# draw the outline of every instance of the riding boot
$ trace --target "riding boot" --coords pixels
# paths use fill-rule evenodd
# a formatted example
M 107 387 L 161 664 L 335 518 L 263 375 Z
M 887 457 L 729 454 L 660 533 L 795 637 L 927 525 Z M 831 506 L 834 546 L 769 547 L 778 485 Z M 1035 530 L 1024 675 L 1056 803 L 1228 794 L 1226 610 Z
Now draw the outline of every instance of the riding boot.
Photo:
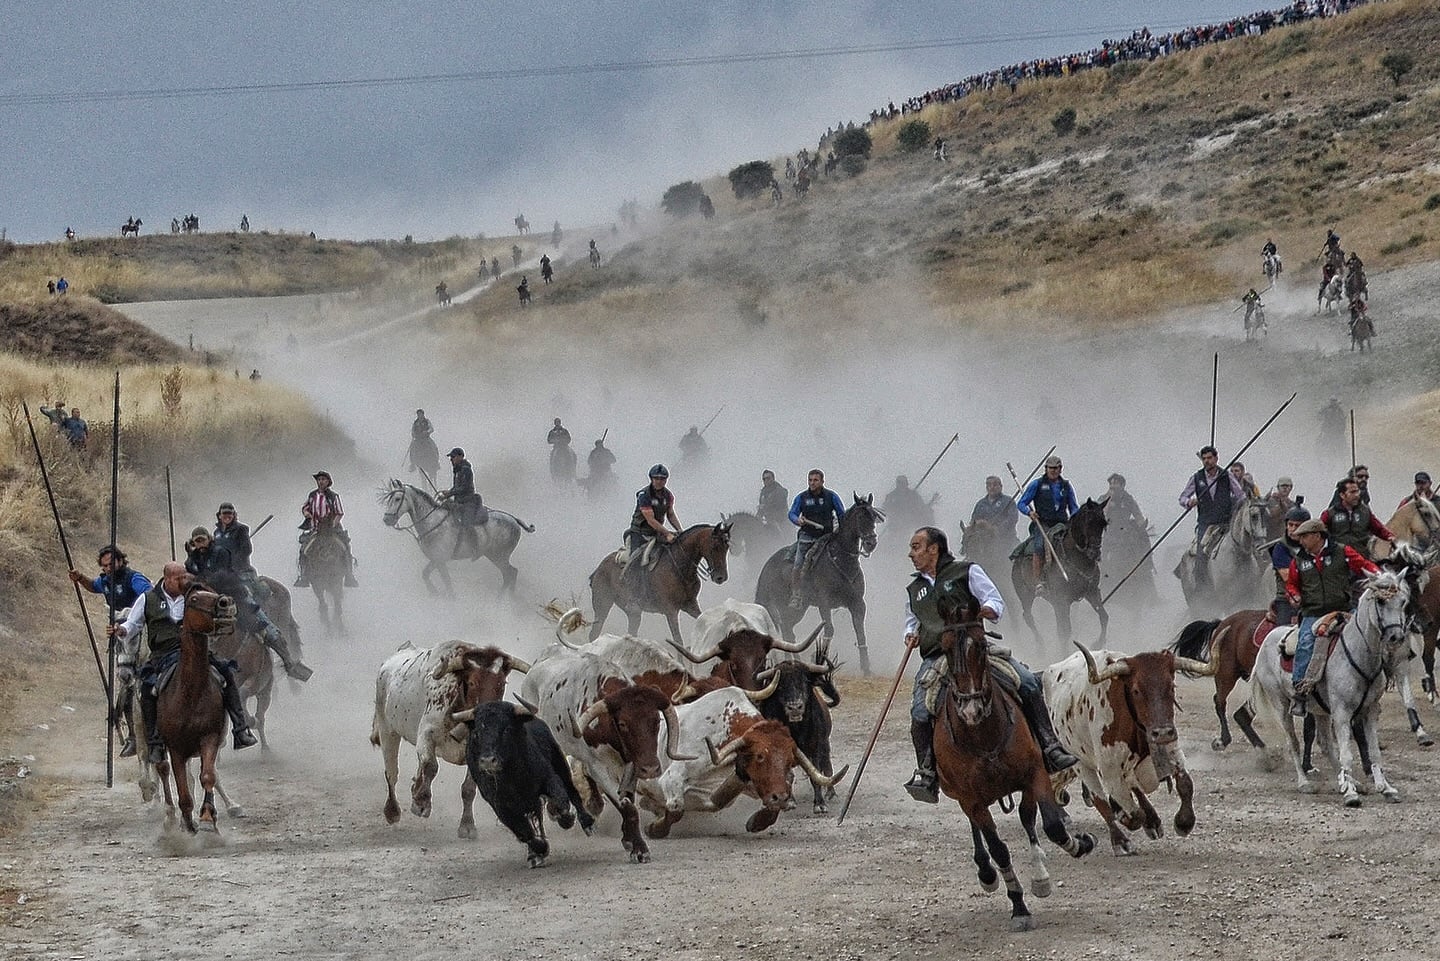
M 297 561 L 297 576 L 292 585 L 297 588 L 305 588 L 310 586 L 305 555 L 302 552 Z
M 232 664 L 226 663 L 222 670 L 225 682 L 222 691 L 222 696 L 225 709 L 231 720 L 233 750 L 240 750 L 259 743 L 257 737 L 250 729 L 240 690 L 240 686 Z
M 280 657 L 287 675 L 300 682 L 308 681 L 314 672 L 301 661 L 291 655 L 286 639 L 273 624 L 268 624 L 262 635 L 265 644 Z
M 912 741 L 917 759 L 917 767 L 909 782 L 905 784 L 905 789 L 914 799 L 931 804 L 938 803 L 938 782 L 933 744 L 934 728 L 933 718 L 922 722 L 912 719 L 911 728 Z
M 167 759 L 163 741 L 158 731 L 158 696 L 149 685 L 142 685 L 140 695 L 141 717 L 146 728 L 147 740 L 147 761 L 151 764 L 164 764 Z
M 1078 763 L 1078 759 L 1066 749 L 1055 732 L 1041 691 L 1028 690 L 1022 686 L 1019 691 L 1020 706 L 1025 717 L 1042 750 L 1046 768 L 1049 773 L 1058 773 Z
M 359 584 L 354 575 L 355 561 L 347 539 L 345 543 L 346 553 L 345 552 L 346 572 L 344 578 L 344 586 L 348 588 L 358 588 Z
M 791 593 L 788 606 L 793 609 L 798 610 L 804 608 L 803 591 L 804 575 L 805 567 L 803 559 L 800 563 L 792 566 L 790 579 Z M 797 551 L 801 549 L 797 547 Z
M 1035 581 L 1035 587 L 1034 592 L 1036 597 L 1043 596 L 1045 588 L 1044 573 L 1046 558 L 1043 547 L 1040 551 L 1032 555 L 1032 571 Z

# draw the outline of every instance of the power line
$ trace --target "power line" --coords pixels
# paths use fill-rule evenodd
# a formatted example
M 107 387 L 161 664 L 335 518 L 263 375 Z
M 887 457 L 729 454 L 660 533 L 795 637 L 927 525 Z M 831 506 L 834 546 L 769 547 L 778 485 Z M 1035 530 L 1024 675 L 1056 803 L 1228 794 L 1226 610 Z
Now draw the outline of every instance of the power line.
M 404 87 L 604 74 L 634 73 L 653 70 L 721 66 L 959 48 L 1003 43 L 1082 38 L 1119 30 L 1123 36 L 1134 30 L 1133 25 L 1098 25 L 1082 31 L 1060 30 L 868 44 L 637 60 L 384 77 L 108 90 L 40 92 L 0 95 L 0 107 L 45 106 L 215 98 L 245 95 Z M 1173 25 L 1157 24 L 1162 29 Z

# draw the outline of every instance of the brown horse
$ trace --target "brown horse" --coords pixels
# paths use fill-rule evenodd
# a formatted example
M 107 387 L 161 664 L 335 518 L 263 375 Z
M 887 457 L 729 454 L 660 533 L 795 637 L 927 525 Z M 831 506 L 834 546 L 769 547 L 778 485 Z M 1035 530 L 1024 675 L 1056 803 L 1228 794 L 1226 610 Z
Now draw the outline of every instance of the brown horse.
M 346 575 L 350 569 L 345 546 L 338 535 L 327 529 L 316 531 L 306 549 L 306 572 L 317 602 L 323 628 L 327 635 L 344 637 L 347 633 L 343 618 L 343 599 Z
M 998 834 L 989 806 L 1020 791 L 1020 819 L 1029 839 L 1034 875 L 1031 886 L 1036 897 L 1048 897 L 1052 888 L 1034 825 L 1038 807 L 1047 837 L 1073 857 L 1080 858 L 1094 849 L 1096 839 L 1090 834 L 1069 835 L 1063 811 L 1054 799 L 1050 777 L 1046 772 L 1041 751 L 1014 696 L 991 679 L 987 634 L 975 610 L 942 595 L 940 612 L 946 623 L 941 642 L 948 664 L 948 681 L 939 706 L 933 742 L 941 790 L 959 803 L 971 824 L 978 878 L 984 890 L 993 891 L 998 886 L 995 865 L 1004 878 L 1012 907 L 1012 931 L 1029 930 L 1034 926 L 1006 846 Z
M 1053 540 L 1056 555 L 1047 558 L 1044 599 L 1053 607 L 1059 638 L 1066 644 L 1070 643 L 1072 632 L 1070 605 L 1081 600 L 1088 602 L 1096 612 L 1100 626 L 1098 646 L 1103 646 L 1107 633 L 1109 616 L 1103 604 L 1100 591 L 1102 539 L 1107 522 L 1104 512 L 1105 500 L 1088 499 L 1070 519 L 1065 533 Z M 1020 603 L 1023 620 L 1034 634 L 1037 644 L 1042 640 L 1030 609 L 1037 596 L 1037 585 L 1030 556 L 1022 554 L 1012 560 L 1012 582 Z
M 643 611 L 659 613 L 666 618 L 672 636 L 678 644 L 685 644 L 679 630 L 678 615 L 682 610 L 693 618 L 701 613 L 697 603 L 701 575 L 707 576 L 716 584 L 723 584 L 728 577 L 727 558 L 730 540 L 730 524 L 723 522 L 718 525 L 695 525 L 676 535 L 671 545 L 656 545 L 659 557 L 651 570 L 634 572 L 630 578 L 623 578 L 624 568 L 611 553 L 603 559 L 589 578 L 595 619 L 590 632 L 591 641 L 599 637 L 611 608 L 618 605 L 628 616 L 628 633 L 637 635 Z
M 1220 732 L 1212 741 L 1212 748 L 1218 751 L 1227 748 L 1232 741 L 1226 713 L 1228 698 L 1238 681 L 1250 679 L 1259 647 L 1254 639 L 1258 629 L 1260 642 L 1275 624 L 1274 617 L 1270 610 L 1248 609 L 1236 612 L 1221 620 L 1196 620 L 1185 626 L 1168 649 L 1179 656 L 1216 664 L 1214 706 L 1220 725 Z M 1263 749 L 1265 744 L 1255 731 L 1253 725 L 1254 717 L 1246 703 L 1240 706 L 1234 714 L 1234 719 L 1251 745 Z
M 185 828 L 192 834 L 198 830 L 193 814 L 194 802 L 187 768 L 190 758 L 200 757 L 200 782 L 204 792 L 199 821 L 215 827 L 217 814 L 213 797 L 217 783 L 216 758 L 228 725 L 220 685 L 211 673 L 209 636 L 234 631 L 235 603 L 227 596 L 215 594 L 198 582 L 191 582 L 185 593 L 185 611 L 181 626 L 180 652 L 177 670 L 168 684 L 157 695 L 157 727 L 168 753 L 168 762 L 157 766 L 165 794 L 167 809 L 174 811 L 169 779 L 172 771 Z
M 1397 541 L 1407 542 L 1421 551 L 1440 545 L 1440 509 L 1427 499 L 1411 499 L 1395 511 L 1385 526 L 1396 535 Z M 1388 558 L 1393 549 L 1389 542 L 1377 541 L 1373 547 L 1372 556 L 1377 561 Z
M 237 664 L 236 677 L 239 683 L 242 702 L 247 704 L 252 698 L 256 701 L 253 713 L 247 709 L 250 723 L 259 738 L 262 751 L 269 752 L 265 731 L 265 718 L 272 698 L 275 676 L 272 654 L 255 633 L 241 634 L 237 631 L 225 637 L 214 639 L 212 649 L 217 658 L 234 660 Z

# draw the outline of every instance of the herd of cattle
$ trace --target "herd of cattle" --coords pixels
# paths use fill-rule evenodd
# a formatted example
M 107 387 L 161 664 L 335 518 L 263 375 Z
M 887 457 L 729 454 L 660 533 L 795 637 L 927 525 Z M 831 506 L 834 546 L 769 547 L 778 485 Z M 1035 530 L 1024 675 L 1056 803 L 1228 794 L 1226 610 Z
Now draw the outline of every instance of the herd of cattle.
M 609 634 L 579 645 L 566 638 L 582 624 L 578 609 L 560 615 L 554 642 L 531 664 L 498 649 L 454 641 L 426 651 L 405 646 L 384 663 L 377 678 L 372 743 L 382 748 L 389 792 L 384 811 L 390 824 L 402 817 L 394 792 L 401 740 L 415 744 L 419 763 L 411 787 L 411 812 L 424 818 L 431 813 L 431 787 L 440 759 L 466 768 L 460 837 L 474 838 L 473 800 L 477 791 L 523 844 L 530 866 L 541 866 L 549 855 L 544 816 L 567 829 L 577 820 L 588 835 L 608 801 L 621 815 L 623 845 L 632 861 L 649 861 L 647 839 L 664 839 L 688 811 L 716 812 L 745 796 L 760 803 L 745 825 L 751 833 L 765 830 L 796 805 L 791 779 L 797 767 L 813 784 L 812 811 L 822 814 L 849 766 L 834 771 L 830 751 L 831 712 L 841 701 L 833 679 L 837 666 L 818 630 L 801 643 L 784 643 L 765 607 L 731 600 L 701 613 L 688 645 Z M 1174 672 L 1209 673 L 1213 666 L 1164 652 L 1129 656 L 1082 651 L 1046 670 L 1044 685 L 1057 730 L 1082 763 L 1056 782 L 1057 795 L 1078 774 L 1088 799 L 1105 818 L 1116 854 L 1132 851 L 1122 824 L 1159 838 L 1164 828 L 1146 796 L 1168 781 L 1182 798 L 1174 826 L 1183 836 L 1195 825 L 1191 784 L 1175 730 Z M 515 706 L 502 701 L 510 673 L 525 675 Z M 642 832 L 639 807 L 655 817 Z

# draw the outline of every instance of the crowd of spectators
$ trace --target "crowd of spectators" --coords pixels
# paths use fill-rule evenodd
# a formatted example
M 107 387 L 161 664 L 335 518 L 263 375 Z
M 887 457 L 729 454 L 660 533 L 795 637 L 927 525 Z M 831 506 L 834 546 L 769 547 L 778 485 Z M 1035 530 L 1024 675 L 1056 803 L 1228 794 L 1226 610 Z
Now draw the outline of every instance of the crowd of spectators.
M 1148 27 L 1137 30 L 1129 38 L 1105 41 L 1091 50 L 1067 55 L 1030 60 L 981 73 L 905 100 L 898 106 L 893 102 L 870 113 L 869 123 L 896 118 L 919 111 L 929 105 L 954 101 L 977 92 L 986 92 L 1007 86 L 1012 93 L 1025 81 L 1068 76 L 1086 70 L 1111 67 L 1126 62 L 1147 62 L 1212 43 L 1266 33 L 1271 29 L 1315 19 L 1333 17 L 1365 4 L 1369 0 L 1296 0 L 1292 5 L 1238 17 L 1219 23 L 1195 26 L 1169 33 L 1153 33 Z M 837 130 L 831 129 L 821 141 L 822 145 Z

